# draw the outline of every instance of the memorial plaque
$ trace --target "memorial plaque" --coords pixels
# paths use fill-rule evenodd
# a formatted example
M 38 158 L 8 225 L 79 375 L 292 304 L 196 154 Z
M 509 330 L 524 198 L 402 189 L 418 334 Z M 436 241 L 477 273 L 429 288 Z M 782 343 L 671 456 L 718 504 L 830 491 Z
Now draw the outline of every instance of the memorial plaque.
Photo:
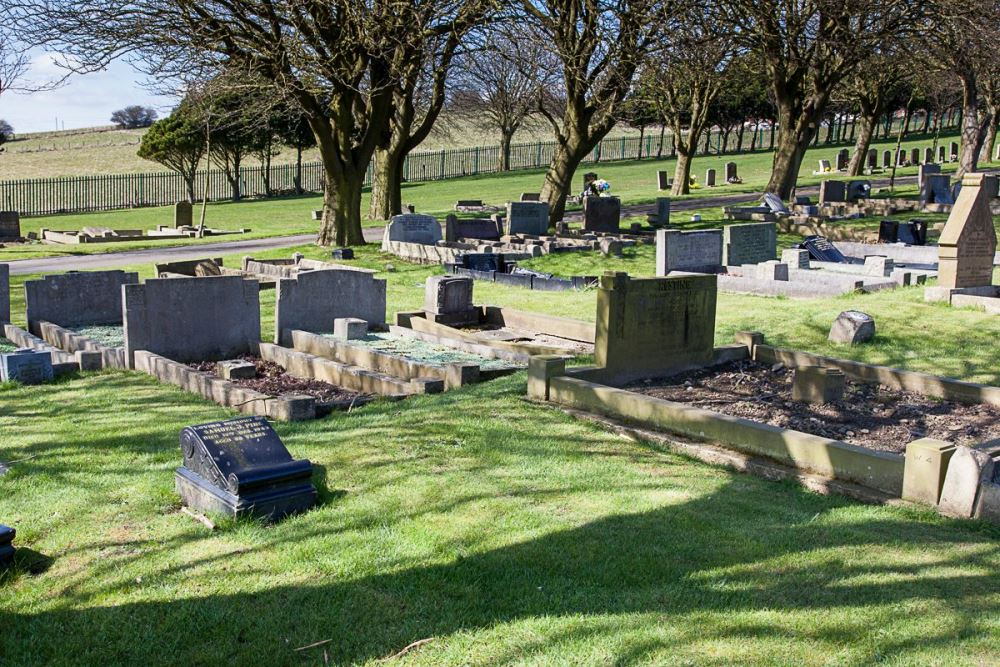
M 610 197 L 588 196 L 583 199 L 583 231 L 616 234 L 620 232 L 621 203 L 617 197 Z
M 548 234 L 549 222 L 549 205 L 545 202 L 511 202 L 507 204 L 506 216 L 507 234 L 512 235 L 521 234 L 537 236 L 542 236 Z
M 383 240 L 383 249 L 386 250 L 385 242 L 400 242 L 415 243 L 427 245 L 436 245 L 438 241 L 442 240 L 442 233 L 440 224 L 434 216 L 420 214 L 408 213 L 400 215 L 393 216 L 385 229 Z
M 818 261 L 841 263 L 850 263 L 844 255 L 832 244 L 825 237 L 819 236 L 809 236 L 804 239 L 801 246 L 808 250 L 811 258 Z
M 54 376 L 51 353 L 27 348 L 6 354 L 0 354 L 0 381 L 9 382 L 18 382 L 25 385 L 41 384 L 52 380 Z
M 946 288 L 960 288 L 990 286 L 992 282 L 993 265 L 997 242 L 990 206 L 991 194 L 996 188 L 996 177 L 978 173 L 964 175 L 959 197 L 953 208 L 939 240 L 939 257 L 938 286 Z
M 187 201 L 180 201 L 175 204 L 174 211 L 174 224 L 175 228 L 188 227 L 193 226 L 193 213 L 192 204 Z
M 175 478 L 176 488 L 184 503 L 198 510 L 235 516 L 247 515 L 276 520 L 289 514 L 306 510 L 315 505 L 317 493 L 311 481 L 312 467 L 308 460 L 294 460 L 268 422 L 263 417 L 253 416 L 187 427 L 180 433 L 180 445 L 183 456 L 183 466 L 177 469 Z
M 19 213 L 16 211 L 0 211 L 0 241 L 11 240 L 16 240 L 21 238 Z
M 634 279 L 623 273 L 608 272 L 602 277 L 598 294 L 595 362 L 607 372 L 606 382 L 623 383 L 635 379 L 661 376 L 686 367 L 705 365 L 713 359 L 717 293 L 717 281 L 715 275 L 703 275 Z
M 718 229 L 707 230 L 682 232 L 678 230 L 658 230 L 656 236 L 656 276 L 666 276 L 672 271 L 715 273 L 722 269 L 723 232 Z
M 820 187 L 819 200 L 819 204 L 832 203 L 846 202 L 846 190 L 845 183 L 841 181 L 829 180 L 821 182 Z
M 12 543 L 16 536 L 16 532 L 13 528 L 0 524 L 0 567 L 4 567 L 9 566 L 13 563 L 15 551 Z
M 723 266 L 737 266 L 745 264 L 755 264 L 772 260 L 776 258 L 776 225 L 772 222 L 732 225 L 724 226 L 723 253 Z

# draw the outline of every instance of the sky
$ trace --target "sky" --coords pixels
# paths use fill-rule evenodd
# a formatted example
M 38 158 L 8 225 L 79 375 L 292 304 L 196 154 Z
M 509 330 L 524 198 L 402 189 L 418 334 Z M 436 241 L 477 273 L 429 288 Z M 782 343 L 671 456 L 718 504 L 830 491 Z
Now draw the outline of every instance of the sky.
M 108 125 L 113 111 L 134 104 L 153 107 L 162 116 L 167 115 L 176 102 L 173 98 L 154 95 L 139 84 L 144 78 L 123 61 L 116 61 L 105 71 L 72 77 L 66 84 L 54 90 L 24 94 L 9 92 L 0 97 L 0 118 L 9 122 L 17 133 L 70 129 Z M 41 53 L 34 55 L 26 81 L 50 81 L 62 75 L 63 71 L 56 66 L 51 55 Z

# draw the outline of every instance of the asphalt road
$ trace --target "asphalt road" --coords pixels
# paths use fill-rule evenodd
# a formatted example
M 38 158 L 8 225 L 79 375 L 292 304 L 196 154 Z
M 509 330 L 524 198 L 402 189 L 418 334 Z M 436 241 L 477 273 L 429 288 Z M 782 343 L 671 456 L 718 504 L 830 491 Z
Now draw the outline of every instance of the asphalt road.
M 117 268 L 139 264 L 187 260 L 231 254 L 241 254 L 250 255 L 264 251 L 305 245 L 313 242 L 315 235 L 310 234 L 247 240 L 238 240 L 183 246 L 155 248 L 131 251 L 76 255 L 12 261 L 8 262 L 11 275 L 18 275 Z M 682 211 L 714 206 L 728 206 L 758 201 L 763 193 L 742 193 L 677 201 L 672 203 L 672 211 Z M 376 242 L 382 240 L 383 227 L 364 228 L 365 241 Z M 624 207 L 623 214 L 640 215 L 654 211 L 654 205 Z M 819 191 L 817 185 L 797 189 L 799 195 L 816 195 Z M 888 179 L 876 179 L 871 181 L 874 188 L 888 185 Z M 897 184 L 909 184 L 915 182 L 916 177 L 898 178 Z M 566 220 L 579 220 L 582 214 L 578 212 L 567 214 Z

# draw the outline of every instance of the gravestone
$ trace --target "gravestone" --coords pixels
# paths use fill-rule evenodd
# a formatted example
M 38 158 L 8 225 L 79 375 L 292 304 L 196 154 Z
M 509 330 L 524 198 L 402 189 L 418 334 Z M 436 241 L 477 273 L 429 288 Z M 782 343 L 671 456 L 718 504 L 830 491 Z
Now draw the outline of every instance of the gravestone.
M 538 236 L 547 235 L 549 226 L 549 206 L 547 202 L 508 202 L 505 221 L 507 227 L 506 232 L 510 235 L 522 234 Z
M 993 266 L 997 243 L 996 235 L 990 208 L 990 195 L 996 188 L 996 177 L 978 173 L 964 175 L 960 196 L 953 208 L 939 240 L 939 254 L 938 287 L 950 289 L 988 286 L 992 284 Z
M 892 152 L 889 150 L 884 150 L 882 157 L 882 164 L 883 168 L 887 169 L 892 167 Z
M 853 180 L 847 182 L 845 188 L 845 201 L 852 203 L 856 203 L 860 200 L 869 198 L 871 190 L 871 185 L 869 181 L 865 180 Z
M 623 249 L 622 242 L 614 238 L 606 237 L 600 239 L 599 246 L 601 254 L 605 257 L 623 257 Z
M 810 264 L 809 251 L 802 249 L 793 248 L 783 250 L 781 254 L 781 262 L 794 269 L 801 269 L 805 270 L 810 268 Z
M 790 213 L 785 204 L 779 196 L 773 193 L 765 193 L 762 198 L 763 204 L 773 213 L 777 215 L 786 215 Z
M 520 196 L 519 201 L 524 202 L 540 202 L 540 193 L 521 193 Z
M 926 166 L 934 163 L 933 149 L 930 147 L 925 147 L 923 154 L 923 162 Z
M 334 321 L 334 338 L 341 340 L 356 340 L 365 338 L 368 332 L 368 322 L 358 318 L 347 317 L 345 318 L 336 318 Z
M 14 563 L 14 559 L 15 549 L 13 545 L 13 541 L 16 536 L 16 532 L 13 528 L 0 524 L 0 567 L 7 567 Z
M 616 234 L 620 232 L 621 203 L 619 198 L 613 197 L 588 196 L 583 198 L 583 231 Z
M 9 266 L 6 264 L 0 264 L 0 325 L 11 322 L 10 303 L 10 299 Z M 0 326 L 0 332 L 4 329 Z
M 958 160 L 960 146 L 958 142 L 950 142 L 950 155 L 949 159 L 953 162 Z
M 816 261 L 840 263 L 849 263 L 846 257 L 832 244 L 825 237 L 819 236 L 809 236 L 804 239 L 800 246 L 809 251 L 810 257 Z
M 907 161 L 906 151 L 904 149 L 900 149 L 897 153 L 896 166 L 905 166 Z
M 276 433 L 263 417 L 250 416 L 187 427 L 179 435 L 184 464 L 175 473 L 175 487 L 185 505 L 201 511 L 236 517 L 246 515 L 272 520 L 309 509 L 316 503 L 317 493 L 312 483 L 312 466 L 308 460 L 294 460 Z
M 657 197 L 656 204 L 655 213 L 649 217 L 649 222 L 655 227 L 667 227 L 670 223 L 671 199 L 666 197 Z
M 866 165 L 869 170 L 874 170 L 878 168 L 878 152 L 874 149 L 869 149 L 867 156 L 867 160 Z
M 934 174 L 941 174 L 941 166 L 933 163 L 932 161 L 929 161 L 918 168 L 918 188 L 922 189 L 927 176 Z
M 945 146 L 942 145 L 938 147 L 938 157 L 937 162 L 944 164 L 947 160 L 946 150 Z
M 52 363 L 52 353 L 47 351 L 40 351 L 29 348 L 19 349 L 12 353 L 0 354 L 0 381 L 7 382 L 18 382 L 25 385 L 41 384 L 52 380 L 54 376 L 54 371 Z
M 504 266 L 503 255 L 495 253 L 467 253 L 462 256 L 462 262 L 463 268 L 475 271 L 483 272 L 504 271 Z
M 621 383 L 636 379 L 659 377 L 681 368 L 707 364 L 713 359 L 717 293 L 717 280 L 715 275 L 702 275 L 633 279 L 625 273 L 607 272 L 601 279 L 598 293 L 595 356 L 596 365 L 604 369 L 608 383 Z
M 727 162 L 725 165 L 725 179 L 727 183 L 732 183 L 738 181 L 738 170 L 737 163 L 733 162 Z
M 722 269 L 723 232 L 718 229 L 696 231 L 658 230 L 656 234 L 656 276 L 666 276 L 672 271 L 715 273 Z
M 140 282 L 136 272 L 112 271 L 80 272 L 44 276 L 41 280 L 32 280 L 24 282 L 26 317 L 30 332 L 36 336 L 41 335 L 40 322 L 49 322 L 62 327 L 101 326 L 117 326 L 122 324 L 122 286 Z
M 397 242 L 416 243 L 426 245 L 436 245 L 442 238 L 441 226 L 433 216 L 413 213 L 407 213 L 392 217 L 384 232 L 382 250 L 387 251 L 389 242 Z
M 450 243 L 456 242 L 460 239 L 471 239 L 493 241 L 499 241 L 501 235 L 501 228 L 494 219 L 484 218 L 463 220 L 454 215 L 448 215 L 446 219 L 446 227 L 445 240 Z
M 920 152 L 919 148 L 913 148 L 910 152 L 910 161 L 911 165 L 918 165 L 920 162 Z
M 0 242 L 4 241 L 17 240 L 21 238 L 19 211 L 0 211 Z
M 134 368 L 134 352 L 144 350 L 183 363 L 232 359 L 248 354 L 257 354 L 259 350 L 260 330 L 259 283 L 255 280 L 246 280 L 240 276 L 221 276 L 206 278 L 185 278 L 151 279 L 141 284 L 128 284 L 123 287 L 123 315 L 126 355 L 129 368 Z
M 187 201 L 180 201 L 175 204 L 174 211 L 174 227 L 177 228 L 193 226 L 193 213 L 192 204 Z
M 819 204 L 846 202 L 846 187 L 844 181 L 826 180 L 821 182 L 820 186 L 819 199 Z
M 480 322 L 480 313 L 473 303 L 474 280 L 467 277 L 445 276 L 430 276 L 425 281 L 424 310 L 428 318 L 435 322 L 456 326 L 464 326 Z
M 828 338 L 831 342 L 851 345 L 865 343 L 874 338 L 876 331 L 874 319 L 866 313 L 851 310 L 841 312 L 832 325 Z
M 789 281 L 789 265 L 785 263 L 774 260 L 770 260 L 762 263 L 747 265 L 743 267 L 743 276 L 752 278 L 758 280 L 781 281 Z
M 909 245 L 925 245 L 927 241 L 927 234 L 928 224 L 926 220 L 912 220 L 898 225 L 896 241 Z
M 714 187 L 716 184 L 716 171 L 713 167 L 706 170 L 705 185 L 708 187 Z
M 925 174 L 920 200 L 925 204 L 929 203 L 951 205 L 955 203 L 952 194 L 950 176 L 946 174 Z
M 837 171 L 846 171 L 848 167 L 849 161 L 849 153 L 848 149 L 842 149 L 837 153 L 836 160 L 836 167 Z
M 895 243 L 898 241 L 899 231 L 899 222 L 894 220 L 880 220 L 878 243 Z
M 337 248 L 331 251 L 331 258 L 337 260 L 353 260 L 355 257 L 353 248 L 346 247 L 344 248 Z
M 755 264 L 775 259 L 776 255 L 776 224 L 771 222 L 728 225 L 723 228 L 723 266 L 737 266 L 745 264 Z
M 877 255 L 870 255 L 865 257 L 864 261 L 863 270 L 864 274 L 880 277 L 890 277 L 895 267 L 893 258 Z
M 819 165 L 819 173 L 826 173 L 832 171 L 832 169 L 830 161 L 825 159 L 821 159 L 818 161 Z
M 657 171 L 657 183 L 659 191 L 665 191 L 670 189 L 669 177 L 667 171 L 659 170 L 661 171 Z
M 328 269 L 300 272 L 293 278 L 279 278 L 276 285 L 275 310 L 275 343 L 288 346 L 291 342 L 291 331 L 330 332 L 336 319 L 351 317 L 365 320 L 371 324 L 380 325 L 385 323 L 386 303 L 386 280 L 374 278 L 374 270 L 345 268 L 341 269 Z

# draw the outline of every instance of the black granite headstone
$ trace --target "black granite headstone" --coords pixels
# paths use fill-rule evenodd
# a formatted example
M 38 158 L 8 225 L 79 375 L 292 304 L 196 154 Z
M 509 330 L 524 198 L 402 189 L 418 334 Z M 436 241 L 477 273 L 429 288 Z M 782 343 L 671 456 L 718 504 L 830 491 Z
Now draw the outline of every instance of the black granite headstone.
M 882 220 L 880 223 L 878 241 L 880 243 L 896 243 L 898 238 L 900 224 L 896 220 Z
M 462 260 L 464 268 L 476 271 L 486 272 L 493 271 L 504 271 L 504 263 L 502 255 L 493 253 L 469 253 L 462 256 Z
M 822 236 L 810 236 L 805 238 L 800 247 L 807 249 L 809 251 L 811 259 L 819 261 L 842 263 L 850 263 L 847 259 L 829 240 Z
M 927 222 L 922 220 L 912 220 L 899 225 L 897 241 L 909 245 L 926 245 Z
M 184 465 L 176 471 L 176 488 L 182 499 L 188 506 L 201 510 L 234 516 L 249 515 L 276 520 L 293 513 L 306 510 L 315 504 L 317 493 L 311 482 L 312 466 L 308 460 L 294 460 L 275 432 L 263 417 L 252 416 L 188 427 L 181 432 L 180 441 Z
M 15 550 L 12 543 L 16 535 L 16 530 L 5 525 L 0 525 L 0 567 L 8 566 L 13 563 Z
M 355 256 L 352 248 L 338 248 L 333 250 L 331 254 L 333 259 L 345 260 L 349 260 L 354 259 Z

